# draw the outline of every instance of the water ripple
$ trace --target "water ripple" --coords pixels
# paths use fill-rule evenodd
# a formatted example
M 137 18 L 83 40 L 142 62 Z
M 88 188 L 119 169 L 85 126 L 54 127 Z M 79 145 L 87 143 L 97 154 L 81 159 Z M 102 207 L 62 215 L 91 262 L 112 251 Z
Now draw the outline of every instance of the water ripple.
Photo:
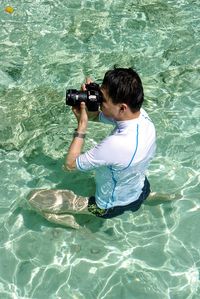
M 0 52 L 1 65 L 0 70 L 0 175 L 1 179 L 0 218 L 0 294 L 2 298 L 76 298 L 80 299 L 107 298 L 198 299 L 200 294 L 199 274 L 200 270 L 200 240 L 198 232 L 199 223 L 200 149 L 199 126 L 199 44 L 199 18 L 200 8 L 197 1 L 160 1 L 154 0 L 122 1 L 109 0 L 93 1 L 77 0 L 64 2 L 59 0 L 53 1 L 39 0 L 35 2 L 13 2 L 14 12 L 11 16 L 1 9 Z M 116 63 L 125 66 L 133 65 L 140 73 L 144 83 L 145 95 L 145 107 L 156 125 L 158 144 L 157 154 L 149 170 L 149 174 L 153 195 L 137 213 L 127 213 L 115 219 L 103 221 L 86 217 L 81 219 L 82 228 L 76 231 L 57 226 L 48 222 L 29 208 L 26 202 L 26 197 L 29 191 L 35 188 L 71 189 L 85 197 L 94 193 L 94 174 L 62 173 L 62 165 L 76 122 L 69 108 L 65 108 L 64 99 L 65 88 L 79 88 L 85 77 L 90 76 L 100 83 L 106 70 Z M 110 128 L 90 123 L 84 149 L 89 149 L 110 132 Z M 1 7 L 8 5 L 4 0 Z

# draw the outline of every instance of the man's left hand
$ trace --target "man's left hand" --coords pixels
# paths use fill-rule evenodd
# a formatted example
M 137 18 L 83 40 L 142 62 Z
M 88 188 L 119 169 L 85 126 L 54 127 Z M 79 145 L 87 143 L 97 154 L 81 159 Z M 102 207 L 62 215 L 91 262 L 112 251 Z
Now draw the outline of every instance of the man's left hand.
M 80 105 L 80 107 L 74 106 L 76 107 L 72 107 L 72 110 L 74 114 L 76 117 L 78 124 L 78 131 L 83 132 L 81 133 L 85 133 L 86 129 L 87 129 L 88 121 L 88 116 L 86 108 L 85 102 L 81 102 Z

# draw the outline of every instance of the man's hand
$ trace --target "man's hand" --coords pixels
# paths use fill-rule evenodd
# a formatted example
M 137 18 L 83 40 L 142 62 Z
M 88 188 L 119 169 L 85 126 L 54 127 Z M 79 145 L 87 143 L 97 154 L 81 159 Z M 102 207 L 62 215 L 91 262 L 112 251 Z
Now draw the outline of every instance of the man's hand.
M 81 118 L 86 120 L 86 116 L 85 113 L 87 113 L 87 116 L 90 120 L 90 114 L 93 119 L 93 114 L 95 113 L 95 117 L 97 113 L 98 112 L 91 112 L 88 111 L 86 105 L 82 105 L 86 103 L 82 102 L 80 106 L 78 106 L 72 107 L 72 110 L 76 118 L 78 123 L 79 123 L 80 119 Z M 91 79 L 90 78 L 86 78 L 86 83 L 81 85 L 81 89 L 82 91 L 86 91 L 86 84 L 88 84 L 92 83 Z M 81 115 L 82 113 L 82 117 Z
M 89 84 L 93 82 L 90 78 L 86 78 L 86 83 L 85 83 L 81 85 L 81 89 L 82 91 L 86 91 L 86 84 Z
M 99 121 L 99 111 L 93 111 L 95 112 L 89 111 L 87 109 L 88 119 L 91 121 Z M 86 78 L 86 83 L 81 85 L 81 89 L 82 91 L 86 91 L 87 90 L 86 88 L 86 84 L 89 84 L 93 82 L 90 78 Z
M 87 129 L 88 121 L 88 115 L 86 110 L 86 106 L 84 102 L 81 102 L 80 107 L 72 107 L 72 110 L 77 120 L 78 124 L 78 126 L 77 131 L 81 133 L 85 133 L 86 129 Z

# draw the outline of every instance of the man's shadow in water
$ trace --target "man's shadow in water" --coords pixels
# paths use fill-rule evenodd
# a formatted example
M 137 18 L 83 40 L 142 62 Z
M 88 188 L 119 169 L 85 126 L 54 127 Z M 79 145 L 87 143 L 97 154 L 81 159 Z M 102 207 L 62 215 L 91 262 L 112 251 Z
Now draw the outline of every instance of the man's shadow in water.
M 61 160 L 55 160 L 38 151 L 36 151 L 30 156 L 26 158 L 27 166 L 26 170 L 33 176 L 35 172 L 35 167 L 44 165 L 47 172 L 42 178 L 53 183 L 55 185 L 54 190 L 58 189 L 65 190 L 72 190 L 74 193 L 85 197 L 88 196 L 94 195 L 95 191 L 95 183 L 94 178 L 91 174 L 91 172 L 69 171 L 65 172 L 62 168 L 64 158 Z M 41 226 L 56 227 L 65 227 L 66 229 L 70 229 L 64 226 L 52 223 L 48 221 L 35 211 L 28 208 L 28 202 L 25 198 L 27 207 L 20 208 L 20 207 L 15 210 L 15 213 L 20 213 L 23 217 L 25 226 L 32 230 L 41 230 Z M 79 225 L 88 229 L 93 232 L 95 232 L 99 230 L 105 220 L 92 215 L 74 214 L 74 217 Z M 35 178 L 26 184 L 32 189 L 44 189 L 41 184 L 41 177 Z
M 74 230 L 74 228 L 69 227 L 59 224 L 55 224 L 47 220 L 35 211 L 34 210 L 30 210 L 19 207 L 13 212 L 13 216 L 22 215 L 24 224 L 27 228 L 33 231 L 42 231 L 42 227 L 57 228 L 63 228 L 69 230 Z M 91 215 L 85 215 L 79 214 L 81 215 L 75 214 L 77 215 L 72 215 L 75 217 L 76 221 L 80 226 L 80 228 L 75 230 L 87 229 L 91 232 L 98 232 L 103 225 L 105 220 Z

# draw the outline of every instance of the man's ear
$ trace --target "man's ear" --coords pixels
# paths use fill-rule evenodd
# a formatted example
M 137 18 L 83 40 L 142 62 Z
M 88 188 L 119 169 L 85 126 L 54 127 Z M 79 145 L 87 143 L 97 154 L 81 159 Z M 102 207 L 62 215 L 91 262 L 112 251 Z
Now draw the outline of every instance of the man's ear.
M 123 103 L 121 104 L 120 105 L 120 112 L 124 112 L 123 113 L 127 110 L 128 105 L 127 107 L 127 104 Z

